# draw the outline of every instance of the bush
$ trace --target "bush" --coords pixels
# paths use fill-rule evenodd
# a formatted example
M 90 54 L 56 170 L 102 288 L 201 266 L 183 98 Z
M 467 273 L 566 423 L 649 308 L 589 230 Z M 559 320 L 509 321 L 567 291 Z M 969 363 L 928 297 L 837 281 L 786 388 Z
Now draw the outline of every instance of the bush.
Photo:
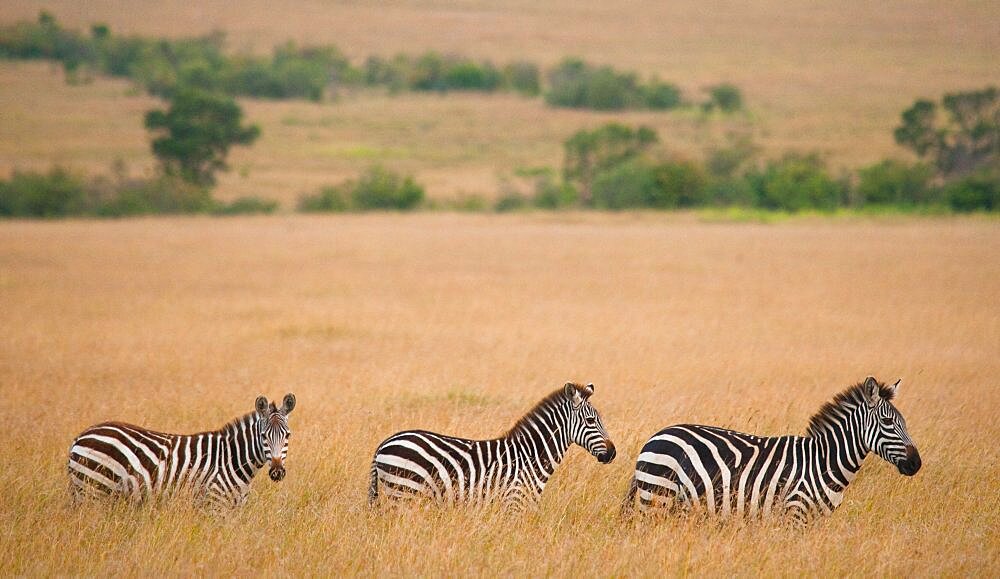
M 93 208 L 94 214 L 105 217 L 118 217 L 159 214 L 190 214 L 211 212 L 217 205 L 208 188 L 189 183 L 181 179 L 167 176 L 156 178 L 157 179 L 133 181 L 120 184 L 118 188 L 98 201 Z
M 760 151 L 760 147 L 754 144 L 750 135 L 730 134 L 727 138 L 727 144 L 722 147 L 714 147 L 709 149 L 706 154 L 705 168 L 711 176 L 723 179 L 731 179 L 751 166 Z
M 537 96 L 541 91 L 539 68 L 536 64 L 524 61 L 519 61 L 508 64 L 504 69 L 505 84 L 514 90 L 526 96 Z
M 349 210 L 349 201 L 350 195 L 345 186 L 341 185 L 324 187 L 316 195 L 304 195 L 299 199 L 298 208 L 299 212 L 341 212 Z
M 708 179 L 703 167 L 691 161 L 671 161 L 659 164 L 655 168 L 657 190 L 649 206 L 659 208 L 672 208 L 676 207 L 685 208 L 706 204 Z
M 758 197 L 755 188 L 747 178 L 724 178 L 710 181 L 706 188 L 706 194 L 708 202 L 714 205 L 751 207 L 757 203 Z
M 528 199 L 522 194 L 515 190 L 508 190 L 498 198 L 494 206 L 494 210 L 501 213 L 518 211 L 525 209 L 528 205 Z
M 253 196 L 244 196 L 236 199 L 229 203 L 219 203 L 214 206 L 212 210 L 212 214 L 225 216 L 254 214 L 271 214 L 275 212 L 279 205 L 277 201 L 265 199 Z
M 964 212 L 981 210 L 988 211 L 1000 211 L 1000 173 L 983 172 L 973 175 L 952 183 L 945 187 L 944 196 L 947 200 L 950 207 L 955 210 Z
M 446 64 L 444 75 L 444 85 L 447 90 L 466 90 L 495 91 L 501 86 L 503 78 L 499 70 L 490 62 L 478 64 L 470 60 L 458 60 Z
M 9 181 L 0 181 L 0 216 L 11 217 L 21 217 L 50 218 L 81 214 L 87 212 L 89 195 L 86 185 L 82 179 L 62 168 L 54 167 L 48 173 L 26 172 L 15 171 Z
M 336 212 L 354 210 L 358 211 L 381 210 L 392 210 L 407 211 L 416 208 L 424 199 L 424 189 L 410 177 L 403 177 L 380 166 L 376 166 L 371 168 L 356 181 L 349 181 L 336 186 L 326 187 L 315 195 L 305 195 L 300 198 L 298 205 L 299 210 L 303 212 Z
M 617 165 L 639 156 L 658 142 L 658 136 L 654 129 L 644 126 L 633 128 L 617 123 L 608 123 L 596 129 L 578 131 L 564 143 L 565 154 L 564 163 L 564 180 L 578 186 L 582 200 L 585 204 L 590 202 L 592 183 L 597 173 L 608 170 Z
M 910 165 L 896 160 L 884 160 L 884 161 L 859 170 L 859 181 L 857 192 L 862 203 L 873 204 L 897 204 L 912 205 L 929 203 L 935 201 L 930 183 L 934 172 L 932 168 L 923 164 Z
M 598 110 L 617 110 L 629 107 L 634 107 L 643 102 L 635 75 L 619 73 L 609 66 L 594 67 L 578 59 L 566 59 L 549 74 L 550 89 L 545 96 L 546 102 L 552 106 L 572 108 L 588 108 Z
M 661 200 L 656 167 L 641 159 L 634 159 L 617 165 L 597 174 L 593 182 L 592 203 L 595 208 L 617 210 L 630 208 L 653 207 Z
M 725 113 L 731 113 L 739 110 L 743 107 L 741 90 L 734 85 L 726 83 L 709 87 L 709 100 L 703 104 L 703 108 L 707 111 L 717 109 Z
M 353 187 L 352 196 L 353 207 L 360 210 L 399 210 L 404 211 L 414 209 L 424 198 L 424 189 L 408 176 L 404 178 L 380 166 L 375 166 L 366 172 Z
M 642 97 L 646 107 L 652 110 L 665 110 L 675 108 L 682 104 L 682 97 L 681 90 L 675 85 L 658 81 L 654 79 L 646 86 L 642 88 Z
M 764 172 L 753 172 L 747 177 L 755 188 L 759 205 L 764 208 L 785 210 L 793 212 L 808 209 L 832 210 L 841 204 L 845 196 L 844 186 L 829 176 L 821 159 L 816 155 L 789 154 L 780 160 L 769 162 Z
M 550 172 L 536 177 L 534 194 L 531 200 L 533 206 L 543 209 L 564 209 L 576 205 L 579 200 L 579 195 L 575 188 L 568 183 L 557 181 Z

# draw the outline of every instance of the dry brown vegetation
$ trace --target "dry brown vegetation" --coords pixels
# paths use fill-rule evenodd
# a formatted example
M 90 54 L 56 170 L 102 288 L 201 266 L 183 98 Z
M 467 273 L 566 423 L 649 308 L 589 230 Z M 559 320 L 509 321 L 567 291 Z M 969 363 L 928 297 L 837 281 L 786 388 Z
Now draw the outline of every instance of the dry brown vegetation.
M 996 576 L 1000 571 L 1000 457 L 997 452 L 1000 361 L 1000 232 L 994 219 L 858 221 L 798 220 L 777 225 L 701 224 L 688 217 L 654 215 L 474 216 L 422 215 L 0 223 L 0 393 L 6 405 L 4 442 L 0 447 L 0 568 L 7 574 L 299 574 L 543 575 L 817 574 Z M 635 527 L 616 514 L 641 442 L 659 427 L 680 421 L 712 423 L 759 433 L 803 432 L 809 416 L 835 392 L 869 374 L 903 381 L 898 403 L 924 459 L 923 471 L 909 479 L 872 457 L 835 515 L 801 531 L 770 523 L 748 524 L 672 519 Z M 621 453 L 608 467 L 575 448 L 546 491 L 539 511 L 517 518 L 455 510 L 402 511 L 368 517 L 364 509 L 369 460 L 379 440 L 398 429 L 417 426 L 480 438 L 500 433 L 540 397 L 567 380 L 595 381 L 597 405 Z M 64 461 L 72 436 L 91 423 L 112 417 L 173 431 L 199 431 L 249 411 L 260 392 L 275 398 L 289 391 L 298 394 L 287 478 L 280 485 L 258 479 L 246 508 L 219 519 L 177 503 L 151 508 L 68 507 Z
M 727 130 L 752 128 L 769 156 L 791 149 L 823 151 L 835 167 L 857 167 L 903 152 L 893 144 L 891 132 L 902 110 L 918 98 L 1000 82 L 996 29 L 1000 28 L 1000 8 L 996 2 L 860 1 L 790 3 L 786 0 L 708 6 L 700 0 L 619 4 L 600 0 L 536 2 L 514 1 L 347 3 L 249 0 L 235 9 L 227 3 L 137 2 L 128 9 L 106 0 L 88 2 L 11 0 L 0 4 L 0 23 L 34 18 L 43 7 L 69 26 L 82 28 L 101 20 L 120 33 L 179 36 L 226 30 L 233 49 L 263 51 L 290 38 L 303 43 L 336 43 L 354 60 L 372 54 L 416 53 L 431 49 L 505 61 L 521 57 L 549 65 L 570 54 L 680 83 L 690 96 L 700 98 L 703 86 L 732 81 L 745 92 L 751 117 L 701 122 L 693 112 L 606 114 L 548 109 L 542 102 L 509 95 L 403 95 L 395 97 L 346 96 L 332 104 L 246 102 L 248 116 L 263 127 L 263 137 L 252 150 L 235 154 L 234 171 L 222 181 L 219 196 L 262 195 L 290 202 L 301 192 L 357 174 L 362 167 L 377 160 L 416 174 L 434 197 L 496 193 L 499 177 L 523 166 L 559 165 L 562 141 L 577 130 L 613 119 L 655 126 L 671 150 L 697 157 Z M 0 170 L 47 166 L 56 159 L 93 172 L 105 171 L 115 157 L 123 157 L 136 171 L 152 164 L 140 119 L 151 100 L 130 95 L 126 84 L 102 80 L 80 87 L 62 87 L 61 73 L 43 66 L 0 63 L 0 111 L 4 115 Z

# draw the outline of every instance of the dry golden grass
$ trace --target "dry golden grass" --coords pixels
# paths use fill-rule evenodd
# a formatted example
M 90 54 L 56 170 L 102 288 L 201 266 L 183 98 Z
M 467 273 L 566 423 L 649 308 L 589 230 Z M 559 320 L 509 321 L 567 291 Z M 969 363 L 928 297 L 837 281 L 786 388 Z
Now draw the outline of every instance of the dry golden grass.
M 390 2 L 376 5 L 312 0 L 248 0 L 235 9 L 227 3 L 137 2 L 124 10 L 118 1 L 12 0 L 0 4 L 0 23 L 35 18 L 40 8 L 49 10 L 68 26 L 84 27 L 101 20 L 120 33 L 177 36 L 205 33 L 216 27 L 228 31 L 232 49 L 264 51 L 289 38 L 305 43 L 337 43 L 351 58 L 435 49 L 504 61 L 521 57 L 548 64 L 570 54 L 679 82 L 694 98 L 705 85 L 729 80 L 745 90 L 758 139 L 769 156 L 791 149 L 825 151 L 834 167 L 856 167 L 904 152 L 893 144 L 891 133 L 901 111 L 916 99 L 1000 82 L 996 31 L 1000 26 L 1000 5 L 995 2 L 861 1 L 791 3 L 787 0 L 709 5 L 697 0 L 619 4 L 601 0 Z M 235 155 L 234 172 L 221 181 L 220 197 L 256 194 L 291 202 L 300 192 L 356 174 L 375 160 L 415 173 L 435 197 L 496 193 L 499 177 L 520 166 L 559 165 L 562 141 L 577 130 L 611 119 L 656 126 L 670 149 L 695 157 L 729 128 L 746 124 L 746 119 L 702 123 L 690 113 L 605 115 L 548 109 L 539 101 L 511 96 L 448 95 L 405 95 L 394 98 L 346 97 L 339 103 L 247 103 L 248 116 L 263 127 L 263 137 L 252 150 Z M 64 160 L 92 172 L 103 171 L 119 155 L 138 168 L 152 164 L 140 118 L 150 99 L 125 96 L 127 85 L 100 81 L 86 87 L 59 88 L 59 75 L 5 63 L 0 64 L 0 114 L 15 125 L 33 127 L 21 148 L 13 138 L 1 138 L 0 172 Z M 66 118 L 84 120 L 79 124 L 63 124 Z
M 6 574 L 299 574 L 542 575 L 820 574 L 994 576 L 1000 573 L 1000 457 L 997 452 L 1000 361 L 1000 228 L 993 219 L 796 220 L 778 225 L 704 224 L 689 217 L 653 215 L 465 216 L 421 215 L 0 223 L 0 393 L 7 407 L 5 441 L 0 447 L 0 567 Z M 670 519 L 648 527 L 624 523 L 616 516 L 639 445 L 667 423 L 695 421 L 772 434 L 804 431 L 808 418 L 830 395 L 869 374 L 904 379 L 898 403 L 924 459 L 924 469 L 912 479 L 872 457 L 834 515 L 808 528 Z M 404 511 L 369 517 L 364 508 L 370 454 L 382 437 L 409 426 L 483 438 L 501 432 L 543 395 L 568 379 L 596 382 L 595 399 L 621 455 L 607 467 L 575 448 L 545 491 L 539 512 L 516 518 L 454 510 Z M 287 478 L 280 485 L 258 479 L 246 508 L 218 519 L 177 503 L 154 508 L 67 507 L 65 455 L 73 435 L 91 423 L 112 417 L 181 433 L 212 427 L 251 409 L 258 393 L 276 397 L 290 391 L 298 396 Z

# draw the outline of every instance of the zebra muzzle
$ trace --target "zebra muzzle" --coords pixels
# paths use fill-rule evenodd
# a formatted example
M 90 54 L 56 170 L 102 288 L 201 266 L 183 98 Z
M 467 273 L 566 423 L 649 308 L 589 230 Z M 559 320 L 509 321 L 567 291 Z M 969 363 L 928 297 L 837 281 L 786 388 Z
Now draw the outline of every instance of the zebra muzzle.
M 611 463 L 614 459 L 616 455 L 616 450 L 614 444 L 609 441 L 607 443 L 608 446 L 606 451 L 598 455 L 597 459 L 600 463 L 605 464 Z
M 913 476 L 920 470 L 922 463 L 919 453 L 915 447 L 908 445 L 906 448 L 906 457 L 896 465 L 900 473 L 906 476 Z
M 285 469 L 282 463 L 273 460 L 271 466 L 269 470 L 269 476 L 272 481 L 277 482 L 281 481 L 285 477 L 286 473 Z

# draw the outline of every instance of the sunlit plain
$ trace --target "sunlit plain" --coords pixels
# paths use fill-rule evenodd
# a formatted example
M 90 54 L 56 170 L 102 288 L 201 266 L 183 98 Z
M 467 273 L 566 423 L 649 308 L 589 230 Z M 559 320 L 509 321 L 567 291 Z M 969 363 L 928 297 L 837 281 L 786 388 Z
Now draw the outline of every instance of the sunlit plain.
M 686 215 L 461 216 L 421 215 L 0 223 L 0 392 L 7 406 L 5 441 L 0 447 L 0 567 L 8 574 L 424 574 L 575 575 L 750 574 L 996 575 L 1000 568 L 1000 458 L 997 451 L 1000 361 L 1000 232 L 994 219 L 794 220 L 774 225 L 702 223 Z M 775 522 L 722 524 L 696 517 L 635 523 L 617 517 L 639 446 L 653 432 L 670 423 L 694 421 L 765 434 L 803 433 L 810 415 L 834 393 L 870 374 L 888 380 L 903 377 L 898 403 L 924 459 L 924 469 L 911 479 L 871 456 L 836 514 L 801 531 Z M 545 490 L 539 510 L 513 519 L 493 512 L 421 509 L 368 514 L 364 505 L 371 453 L 382 437 L 415 426 L 474 438 L 500 434 L 537 400 L 569 379 L 596 383 L 594 402 L 618 447 L 619 459 L 604 466 L 576 447 Z M 287 478 L 278 485 L 259 475 L 246 508 L 218 518 L 179 501 L 153 507 L 68 506 L 65 460 L 72 436 L 88 425 L 111 417 L 178 433 L 210 429 L 252 409 L 257 394 L 278 398 L 288 391 L 297 394 Z

